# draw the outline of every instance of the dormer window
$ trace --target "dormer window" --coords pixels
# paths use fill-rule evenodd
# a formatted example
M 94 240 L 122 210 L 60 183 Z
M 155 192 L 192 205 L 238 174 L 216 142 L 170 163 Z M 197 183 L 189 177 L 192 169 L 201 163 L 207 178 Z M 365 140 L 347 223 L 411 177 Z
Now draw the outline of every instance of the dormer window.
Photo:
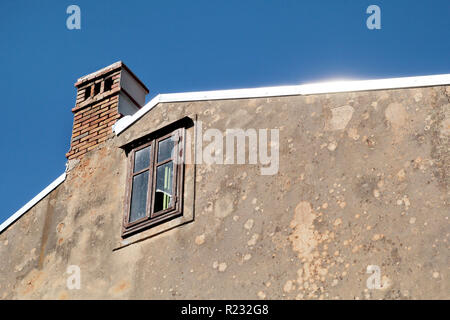
M 130 164 L 128 180 L 126 209 L 123 226 L 123 237 L 182 214 L 180 200 L 183 183 L 183 146 L 184 128 L 180 128 L 162 136 L 158 136 L 134 148 L 130 153 Z

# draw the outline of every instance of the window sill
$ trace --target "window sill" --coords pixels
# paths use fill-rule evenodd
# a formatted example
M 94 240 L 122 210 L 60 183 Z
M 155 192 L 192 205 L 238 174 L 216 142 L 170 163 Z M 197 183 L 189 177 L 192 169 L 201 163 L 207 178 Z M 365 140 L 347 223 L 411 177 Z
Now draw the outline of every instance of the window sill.
M 130 235 L 123 239 L 120 239 L 119 243 L 116 243 L 112 251 L 116 251 L 131 245 L 148 239 L 186 224 L 194 221 L 194 214 L 193 210 L 187 209 L 182 216 L 179 216 L 163 222 L 146 230 L 140 231 L 134 235 Z

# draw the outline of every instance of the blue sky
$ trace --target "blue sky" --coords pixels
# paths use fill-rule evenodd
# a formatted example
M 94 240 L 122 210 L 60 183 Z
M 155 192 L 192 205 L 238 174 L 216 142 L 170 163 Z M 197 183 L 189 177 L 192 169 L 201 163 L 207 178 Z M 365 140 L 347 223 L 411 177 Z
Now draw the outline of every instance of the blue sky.
M 76 93 L 73 85 L 78 78 L 119 60 L 123 60 L 150 89 L 147 100 L 159 93 L 295 84 L 336 78 L 365 79 L 450 73 L 450 0 L 411 1 L 348 0 L 228 1 L 99 1 L 23 1 L 2 0 L 0 4 L 1 74 L 0 79 L 1 107 L 0 164 L 3 169 L 0 184 L 0 224 L 62 173 L 65 167 L 65 154 L 69 148 L 73 117 L 70 109 L 74 106 Z M 66 25 L 66 7 L 76 3 L 81 9 L 81 30 L 67 30 Z M 366 26 L 366 7 L 376 3 L 381 9 L 381 30 L 369 30 Z

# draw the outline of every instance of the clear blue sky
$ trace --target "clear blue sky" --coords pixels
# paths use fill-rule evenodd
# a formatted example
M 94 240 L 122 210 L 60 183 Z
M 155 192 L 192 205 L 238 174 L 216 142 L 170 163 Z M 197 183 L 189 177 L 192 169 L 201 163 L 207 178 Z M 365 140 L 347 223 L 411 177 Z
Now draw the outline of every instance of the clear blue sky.
M 347 1 L 343 0 L 239 1 L 132 1 L 80 1 L 22 1 L 2 0 L 0 4 L 1 68 L 0 82 L 1 104 L 0 166 L 3 170 L 0 185 L 0 222 L 4 221 L 62 173 L 65 168 L 65 154 L 69 148 L 73 116 L 70 110 L 74 105 L 76 92 L 73 85 L 77 78 L 119 60 L 124 61 L 150 89 L 148 99 L 159 93 L 296 84 L 333 78 L 347 78 L 366 79 L 450 73 L 450 0 Z M 81 30 L 67 30 L 66 25 L 66 9 L 71 3 L 81 7 Z M 366 26 L 366 7 L 376 3 L 381 9 L 381 30 L 368 30 Z

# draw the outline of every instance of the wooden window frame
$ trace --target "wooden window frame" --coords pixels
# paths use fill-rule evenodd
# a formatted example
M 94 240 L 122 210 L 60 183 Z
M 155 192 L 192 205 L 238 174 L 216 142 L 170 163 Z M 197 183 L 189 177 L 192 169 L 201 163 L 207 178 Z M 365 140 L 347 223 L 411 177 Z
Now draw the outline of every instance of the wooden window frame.
M 185 137 L 185 127 L 180 127 L 166 134 L 157 136 L 131 150 L 129 154 L 129 158 L 126 193 L 125 210 L 122 231 L 122 238 L 126 237 L 182 215 L 182 205 L 184 178 L 184 159 Z M 169 208 L 153 213 L 155 205 L 156 171 L 157 167 L 169 162 L 173 162 L 173 171 L 172 193 L 173 202 Z M 144 217 L 132 222 L 129 221 L 131 210 L 131 203 L 133 178 L 148 170 L 149 174 L 147 189 L 147 193 L 146 212 Z M 157 162 L 159 142 L 167 139 L 175 136 L 174 143 L 175 151 L 171 157 L 163 161 Z M 136 152 L 145 148 L 151 145 L 149 167 L 143 169 L 138 172 L 134 172 L 134 164 Z M 174 159 L 174 156 L 179 158 Z

